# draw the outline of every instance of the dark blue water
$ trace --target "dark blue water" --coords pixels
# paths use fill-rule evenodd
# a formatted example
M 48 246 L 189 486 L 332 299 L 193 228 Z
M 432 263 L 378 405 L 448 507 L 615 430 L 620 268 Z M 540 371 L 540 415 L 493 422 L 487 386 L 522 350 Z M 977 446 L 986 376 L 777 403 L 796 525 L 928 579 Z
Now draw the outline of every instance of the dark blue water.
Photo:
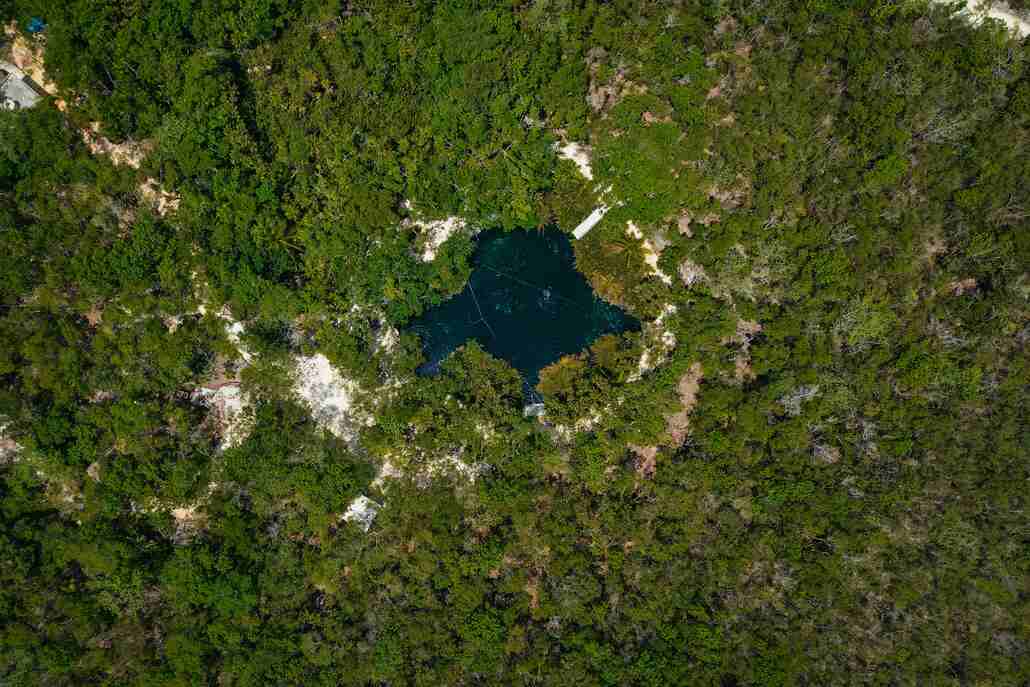
M 435 374 L 444 358 L 472 338 L 493 356 L 506 360 L 522 374 L 528 394 L 537 383 L 540 370 L 565 355 L 579 352 L 600 336 L 639 328 L 639 322 L 621 310 L 597 297 L 582 274 L 575 269 L 572 247 L 566 235 L 555 229 L 505 232 L 494 230 L 480 234 L 473 258 L 473 272 L 464 290 L 411 323 L 408 330 L 421 336 L 426 362 L 418 369 L 421 374 Z

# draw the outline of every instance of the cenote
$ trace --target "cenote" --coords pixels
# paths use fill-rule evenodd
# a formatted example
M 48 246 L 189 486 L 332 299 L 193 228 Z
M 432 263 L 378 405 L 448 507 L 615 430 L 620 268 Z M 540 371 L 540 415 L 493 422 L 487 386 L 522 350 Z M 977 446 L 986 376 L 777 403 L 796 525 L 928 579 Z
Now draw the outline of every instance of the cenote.
M 575 267 L 572 247 L 565 234 L 553 228 L 544 230 L 488 231 L 479 235 L 473 259 L 473 269 L 468 283 L 459 294 L 425 313 L 410 325 L 410 330 L 421 338 L 426 361 L 418 371 L 422 374 L 435 374 L 446 357 L 470 339 L 477 341 L 489 353 L 508 362 L 522 374 L 527 395 L 532 395 L 541 369 L 566 355 L 580 352 L 601 335 L 639 329 L 639 322 L 620 309 L 600 299 Z

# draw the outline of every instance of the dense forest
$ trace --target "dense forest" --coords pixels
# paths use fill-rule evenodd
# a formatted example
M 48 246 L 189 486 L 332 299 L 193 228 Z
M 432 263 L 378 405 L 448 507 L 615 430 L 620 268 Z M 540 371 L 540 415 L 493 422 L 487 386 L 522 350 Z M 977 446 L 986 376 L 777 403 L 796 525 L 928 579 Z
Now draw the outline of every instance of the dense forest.
M 0 685 L 262 686 L 267 685 L 1030 685 L 1030 42 L 996 21 L 970 22 L 957 3 L 862 0 L 1 0 L 9 50 L 32 53 L 50 94 L 35 107 L 0 112 Z M 544 414 L 528 413 L 520 374 L 470 341 L 430 376 L 415 374 L 424 354 L 405 324 L 465 287 L 478 230 L 572 229 L 598 205 L 609 211 L 575 246 L 576 265 L 599 295 L 642 321 L 641 330 L 606 336 L 541 371 Z

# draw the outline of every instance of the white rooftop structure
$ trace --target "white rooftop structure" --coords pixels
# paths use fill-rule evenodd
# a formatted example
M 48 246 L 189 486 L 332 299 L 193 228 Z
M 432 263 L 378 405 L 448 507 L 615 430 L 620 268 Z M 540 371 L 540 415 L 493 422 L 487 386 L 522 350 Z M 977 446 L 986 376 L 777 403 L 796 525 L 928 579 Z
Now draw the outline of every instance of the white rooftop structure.
M 609 210 L 607 206 L 602 204 L 598 207 L 573 230 L 573 235 L 577 240 L 582 238 L 601 221 Z
M 34 107 L 46 93 L 34 81 L 15 65 L 5 61 L 0 61 L 0 104 L 4 109 L 13 110 Z

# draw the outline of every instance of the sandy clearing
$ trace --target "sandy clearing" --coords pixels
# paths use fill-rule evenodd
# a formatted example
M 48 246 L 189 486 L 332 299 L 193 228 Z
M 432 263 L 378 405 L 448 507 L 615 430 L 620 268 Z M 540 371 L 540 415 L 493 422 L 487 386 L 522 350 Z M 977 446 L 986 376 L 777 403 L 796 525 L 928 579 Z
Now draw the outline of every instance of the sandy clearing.
M 198 388 L 194 394 L 196 400 L 207 404 L 210 408 L 219 429 L 220 439 L 219 450 L 225 450 L 238 446 L 249 436 L 254 420 L 252 414 L 246 412 L 251 404 L 251 398 L 240 389 L 237 372 L 236 378 L 228 380 L 212 380 L 209 385 Z M 245 330 L 244 325 L 233 318 L 230 310 L 226 305 L 214 315 L 225 323 L 226 336 L 236 349 L 244 366 L 248 365 L 253 359 L 253 354 L 242 344 L 241 337 Z M 171 331 L 177 327 L 179 318 L 173 316 L 166 323 Z M 206 304 L 202 303 L 197 308 L 198 315 L 205 316 L 208 311 Z
M 375 422 L 375 418 L 356 407 L 355 398 L 360 389 L 357 383 L 344 377 L 322 353 L 311 356 L 298 356 L 297 361 L 297 375 L 294 390 L 298 397 L 307 404 L 315 421 L 336 436 L 347 441 L 354 441 L 361 426 L 372 426 Z
M 645 345 L 638 363 L 638 370 L 629 376 L 627 382 L 633 382 L 638 381 L 646 374 L 657 367 L 669 352 L 675 348 L 677 341 L 675 334 L 665 327 L 665 319 L 678 311 L 676 305 L 666 304 L 661 313 L 653 322 L 644 324 Z
M 19 454 L 24 450 L 18 443 L 4 435 L 4 426 L 0 426 L 0 466 L 9 463 L 17 462 Z
M 656 276 L 663 282 L 670 286 L 673 282 L 672 277 L 659 268 L 658 262 L 660 258 L 661 248 L 660 244 L 665 242 L 644 238 L 642 231 L 636 226 L 634 222 L 630 221 L 627 224 L 626 233 L 631 237 L 642 241 L 642 247 L 644 254 L 644 261 L 648 266 L 652 275 Z
M 403 219 L 402 225 L 416 227 L 423 241 L 419 258 L 424 262 L 432 262 L 435 258 L 438 251 L 450 237 L 467 226 L 467 222 L 462 217 L 455 215 L 439 220 L 426 220 L 413 217 Z M 406 200 L 402 203 L 402 207 L 410 213 L 414 210 L 410 201 Z
M 406 474 L 396 467 L 392 459 L 392 454 L 386 456 L 383 460 L 377 475 L 371 484 L 372 487 L 384 490 L 387 480 L 402 479 Z
M 681 264 L 679 268 L 679 274 L 684 284 L 689 288 L 696 284 L 708 278 L 703 267 L 694 262 L 689 259 L 685 259 Z
M 385 325 L 379 332 L 375 340 L 374 350 L 378 353 L 389 354 L 395 350 L 400 341 L 400 334 L 398 329 L 389 325 Z
M 197 391 L 196 398 L 209 406 L 220 429 L 221 438 L 219 448 L 224 451 L 240 445 L 248 436 L 253 426 L 253 416 L 246 412 L 250 405 L 250 399 L 241 389 L 238 382 L 230 382 L 221 385 L 216 388 L 204 387 Z
M 167 505 L 154 501 L 147 507 L 139 508 L 143 512 L 168 512 L 174 520 L 175 530 L 172 540 L 175 545 L 186 545 L 206 527 L 208 517 L 204 509 L 217 489 L 221 486 L 219 482 L 210 482 L 207 486 L 206 493 L 195 502 L 183 505 Z
M 750 345 L 752 340 L 763 331 L 763 327 L 758 321 L 738 319 L 735 336 L 728 339 L 723 343 L 739 342 L 740 348 L 734 359 L 735 366 L 734 379 L 741 384 L 755 377 L 751 364 Z
M 462 459 L 466 447 L 460 446 L 438 457 L 428 457 L 419 449 L 405 451 L 405 455 L 399 457 L 392 453 L 383 458 L 379 471 L 371 486 L 385 493 L 388 488 L 389 481 L 412 477 L 419 488 L 424 489 L 437 479 L 448 477 L 456 477 L 473 484 L 481 474 L 490 468 L 484 463 L 469 463 Z M 398 467 L 398 463 L 405 467 Z
M 593 431 L 604 419 L 602 411 L 592 409 L 588 415 L 577 419 L 572 428 L 573 433 L 588 432 Z M 610 407 L 605 407 L 604 415 L 610 412 Z
M 432 262 L 435 258 L 437 252 L 452 235 L 466 226 L 465 220 L 457 216 L 452 216 L 443 220 L 431 221 L 413 221 L 414 226 L 419 227 L 425 239 L 420 257 L 423 262 Z
M 245 326 L 234 318 L 228 306 L 224 306 L 214 315 L 226 323 L 225 330 L 227 338 L 237 350 L 244 363 L 248 363 L 252 360 L 253 355 L 242 343 L 241 337 L 245 330 Z M 203 317 L 209 312 L 206 304 L 202 302 L 197 308 L 196 312 Z
M 473 483 L 486 468 L 483 464 L 469 464 L 460 458 L 464 452 L 464 446 L 459 448 L 444 456 L 431 460 L 420 473 L 420 486 L 428 486 L 428 482 L 441 477 L 456 476 Z
M 576 164 L 582 176 L 589 180 L 593 180 L 591 161 L 591 147 L 586 145 L 575 142 L 569 142 L 562 146 L 557 146 L 557 151 L 560 158 L 572 161 Z
M 107 155 L 115 166 L 125 165 L 139 170 L 143 160 L 154 147 L 154 141 L 127 141 L 116 144 L 100 134 L 101 124 L 93 121 L 89 128 L 82 130 L 82 137 L 88 148 L 93 155 Z
M 181 196 L 177 193 L 166 191 L 154 177 L 148 177 L 139 185 L 138 190 L 142 199 L 151 205 L 159 216 L 163 217 L 172 212 L 178 210 L 181 202 Z
M 359 495 L 350 503 L 346 512 L 340 517 L 341 521 L 358 523 L 366 533 L 369 531 L 381 505 L 364 495 Z
M 696 403 L 701 382 L 703 378 L 703 369 L 701 363 L 695 362 L 679 380 L 677 390 L 680 398 L 681 410 L 674 414 L 667 417 L 667 432 L 675 446 L 681 446 L 690 432 L 689 417 Z
M 1021 37 L 1030 34 L 1030 22 L 1019 15 L 1003 2 L 993 2 L 989 0 L 967 0 L 965 8 L 959 14 L 966 17 L 974 24 L 982 23 L 986 18 L 1002 21 L 1010 31 Z M 951 4 L 950 0 L 930 0 L 937 4 Z

